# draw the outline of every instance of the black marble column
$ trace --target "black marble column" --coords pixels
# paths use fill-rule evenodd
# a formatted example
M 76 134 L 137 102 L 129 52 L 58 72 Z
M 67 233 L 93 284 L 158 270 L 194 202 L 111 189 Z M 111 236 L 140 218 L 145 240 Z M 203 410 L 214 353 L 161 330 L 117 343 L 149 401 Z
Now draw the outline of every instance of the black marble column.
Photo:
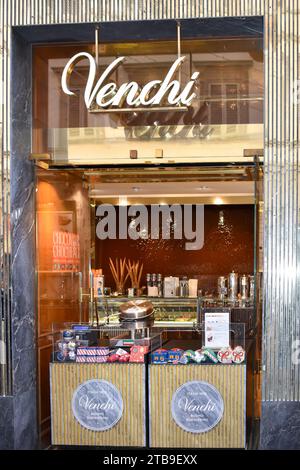
M 35 176 L 34 165 L 28 158 L 31 151 L 32 90 L 31 77 L 32 72 L 31 45 L 25 41 L 13 29 L 12 34 L 11 61 L 11 156 L 10 160 L 11 188 L 11 231 L 12 243 L 11 254 L 12 308 L 11 314 L 13 381 L 12 411 L 13 415 L 13 449 L 31 449 L 37 446 L 36 372 L 35 293 Z
M 276 450 L 280 449 L 285 450 L 291 450 L 300 449 L 300 402 L 283 401 L 265 402 L 262 403 L 262 414 L 260 434 L 260 448 L 263 449 Z
M 13 401 L 13 397 L 0 397 L 0 449 L 5 450 L 12 450 L 14 447 L 14 424 Z

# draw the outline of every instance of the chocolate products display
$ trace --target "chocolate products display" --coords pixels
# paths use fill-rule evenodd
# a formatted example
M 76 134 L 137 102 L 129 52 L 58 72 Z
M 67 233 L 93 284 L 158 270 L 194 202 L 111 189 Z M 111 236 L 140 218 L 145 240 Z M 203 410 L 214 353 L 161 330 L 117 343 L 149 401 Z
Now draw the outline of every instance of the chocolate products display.
M 54 353 L 54 361 L 59 362 L 93 363 L 117 362 L 122 363 L 128 362 L 133 363 L 145 363 L 145 357 L 149 351 L 149 346 L 137 344 L 134 344 L 135 341 L 123 339 L 122 342 L 122 347 L 95 346 L 83 345 L 76 335 L 75 338 L 75 332 L 71 330 L 64 330 L 61 334 L 61 340 L 56 342 L 56 349 Z
M 154 364 L 174 364 L 172 365 L 180 364 L 184 365 L 189 364 L 242 364 L 245 360 L 245 350 L 240 346 L 236 346 L 233 350 L 229 347 L 220 349 L 217 353 L 213 350 L 208 348 L 203 348 L 196 350 L 183 350 L 174 348 L 169 350 L 160 348 L 151 353 L 151 363 Z

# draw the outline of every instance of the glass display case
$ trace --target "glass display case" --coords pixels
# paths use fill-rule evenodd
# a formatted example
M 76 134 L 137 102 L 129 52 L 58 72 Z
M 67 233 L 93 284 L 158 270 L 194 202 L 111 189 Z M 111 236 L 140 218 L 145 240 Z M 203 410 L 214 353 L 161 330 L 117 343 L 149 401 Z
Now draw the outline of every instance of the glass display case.
M 129 355 L 133 346 L 144 348 L 147 353 L 152 351 L 162 346 L 162 333 L 160 329 L 150 328 L 147 331 L 147 335 L 137 329 L 133 337 L 131 330 L 125 328 L 121 325 L 112 326 L 103 324 L 96 327 L 91 326 L 87 323 L 75 323 L 65 322 L 63 323 L 55 323 L 52 325 L 53 333 L 52 362 L 69 363 L 100 363 L 109 362 L 108 357 L 115 353 L 120 356 L 125 354 Z
M 205 311 L 213 309 L 217 310 L 230 309 L 230 319 L 232 323 L 241 323 L 245 324 L 245 328 L 246 336 L 252 336 L 255 329 L 255 309 L 253 303 L 240 300 L 233 302 L 226 299 L 222 301 L 215 297 L 182 298 L 178 297 L 171 298 L 155 297 L 108 297 L 104 296 L 95 298 L 95 303 L 97 314 L 97 321 L 108 325 L 115 326 L 119 325 L 119 309 L 121 304 L 130 300 L 147 299 L 153 304 L 154 310 L 154 326 L 164 328 L 192 328 L 196 324 L 203 324 Z
M 98 321 L 113 325 L 119 323 L 119 309 L 121 304 L 130 300 L 147 299 L 153 304 L 154 310 L 154 325 L 163 327 L 176 326 L 193 326 L 197 319 L 197 310 L 199 303 L 199 299 L 195 298 L 184 298 L 176 297 L 172 298 L 152 297 L 131 297 L 97 297 L 96 299 L 97 313 Z

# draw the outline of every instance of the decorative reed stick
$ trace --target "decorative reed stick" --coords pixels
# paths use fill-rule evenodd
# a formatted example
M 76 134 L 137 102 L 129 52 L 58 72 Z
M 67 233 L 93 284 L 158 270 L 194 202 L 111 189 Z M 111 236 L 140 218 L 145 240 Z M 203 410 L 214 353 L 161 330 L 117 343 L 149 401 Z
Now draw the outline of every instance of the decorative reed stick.
M 143 270 L 143 264 L 139 265 L 140 261 L 135 262 L 135 261 L 128 260 L 128 262 L 126 265 L 131 281 L 132 287 L 139 289 L 140 285 L 141 278 Z
M 125 267 L 127 267 L 126 261 L 126 257 L 123 259 L 116 258 L 115 265 L 113 262 L 111 258 L 109 258 L 109 263 L 110 267 L 114 280 L 116 284 L 117 291 L 121 293 L 124 289 L 124 286 L 129 276 L 129 275 L 128 271 L 126 275 L 126 272 Z

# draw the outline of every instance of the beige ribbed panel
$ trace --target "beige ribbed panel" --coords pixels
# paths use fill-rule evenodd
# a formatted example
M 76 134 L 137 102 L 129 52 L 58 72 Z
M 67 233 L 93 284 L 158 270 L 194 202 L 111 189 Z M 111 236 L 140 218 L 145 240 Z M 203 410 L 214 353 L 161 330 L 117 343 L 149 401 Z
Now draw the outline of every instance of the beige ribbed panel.
M 246 392 L 245 385 L 246 365 L 192 365 L 182 366 L 151 365 L 149 376 L 150 387 L 149 391 L 150 411 L 150 447 L 217 448 L 245 448 L 245 397 Z M 171 403 L 173 395 L 179 386 L 190 380 L 202 380 L 215 386 L 223 397 L 224 405 L 224 414 L 220 422 L 209 432 L 198 434 L 184 431 L 173 420 L 171 412 Z
M 292 342 L 299 337 L 300 326 L 299 269 L 298 229 L 299 193 L 298 189 L 299 123 L 299 103 L 293 101 L 292 89 L 299 76 L 299 0 L 9 0 L 1 0 L 0 24 L 1 30 L 1 111 L 0 124 L 2 131 L 1 162 L 1 197 L 2 215 L 0 223 L 1 239 L 0 256 L 10 244 L 9 219 L 9 117 L 9 67 L 10 25 L 20 25 L 88 22 L 100 21 L 193 18 L 265 15 L 265 216 L 264 243 L 265 248 L 263 361 L 265 369 L 263 374 L 263 400 L 300 400 L 299 366 L 292 363 Z M 6 292 L 9 292 L 9 261 L 5 260 L 0 280 Z M 2 386 L 0 393 L 9 392 L 9 373 L 0 382 Z M 4 307 L 4 330 L 8 328 L 10 321 L 7 301 Z
M 145 445 L 145 364 L 60 364 L 56 363 L 50 365 L 51 389 L 52 444 L 57 445 L 112 446 L 130 446 L 141 447 Z M 123 414 L 119 422 L 111 429 L 101 432 L 91 431 L 79 424 L 72 412 L 72 401 L 73 393 L 80 384 L 91 379 L 102 379 L 110 382 L 117 387 L 122 396 L 123 402 Z

